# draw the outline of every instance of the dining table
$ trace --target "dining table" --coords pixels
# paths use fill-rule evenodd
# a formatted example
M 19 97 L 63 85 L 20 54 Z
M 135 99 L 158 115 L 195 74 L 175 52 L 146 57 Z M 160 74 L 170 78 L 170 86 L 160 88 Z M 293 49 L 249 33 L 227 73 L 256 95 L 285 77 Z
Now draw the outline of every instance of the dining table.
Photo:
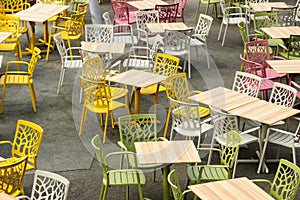
M 275 7 L 284 8 L 289 6 L 284 2 L 270 2 L 258 3 L 254 3 L 250 2 L 249 5 L 251 9 L 255 12 L 271 12 L 272 7 Z
M 87 51 L 93 53 L 106 53 L 119 54 L 123 54 L 125 51 L 125 43 L 110 43 L 92 42 L 88 42 L 82 41 L 81 44 L 81 49 L 85 51 Z
M 242 177 L 238 178 L 230 179 L 227 180 L 217 181 L 192 185 L 187 187 L 198 197 L 202 200 L 259 200 L 273 200 L 273 198 L 266 192 L 246 177 Z
M 28 51 L 23 53 L 27 53 L 31 54 L 34 52 L 34 48 L 36 45 L 35 24 L 39 22 L 44 24 L 45 25 L 44 32 L 44 40 L 39 40 L 42 44 L 46 44 L 48 41 L 48 24 L 47 20 L 56 15 L 68 9 L 70 7 L 68 6 L 55 5 L 49 4 L 44 4 L 38 3 L 34 5 L 25 10 L 20 11 L 13 15 L 20 17 L 20 20 L 24 21 L 28 21 L 30 25 L 30 45 L 26 50 Z M 41 51 L 46 53 L 46 50 Z
M 278 73 L 281 74 L 289 74 L 289 77 L 290 81 L 294 81 L 294 75 L 296 74 L 300 74 L 300 60 L 266 60 L 267 64 Z
M 290 35 L 299 35 L 300 33 L 300 27 L 298 26 L 285 26 L 283 27 L 273 27 L 261 28 L 262 31 L 269 36 L 274 39 L 289 39 L 290 37 Z
M 3 192 L 1 192 L 0 195 L 0 199 L 3 200 L 16 200 L 16 198 L 10 195 Z
M 113 76 L 107 76 L 105 80 L 135 87 L 134 92 L 134 113 L 136 114 L 140 113 L 140 89 L 143 88 L 156 84 L 158 84 L 163 81 L 168 77 L 166 76 L 165 76 L 157 74 L 151 72 L 147 72 L 142 70 L 138 70 L 133 69 L 117 74 Z
M 163 168 L 163 200 L 169 200 L 170 196 L 169 195 L 169 185 L 167 179 L 167 177 L 170 171 L 170 164 L 175 164 L 201 163 L 200 157 L 194 143 L 192 140 L 174 140 L 172 141 L 167 141 L 145 142 L 136 142 L 134 143 L 137 155 L 137 160 L 139 164 L 161 164 L 165 165 Z
M 185 23 L 181 22 L 170 22 L 168 23 L 146 23 L 147 28 L 148 28 L 151 33 L 164 33 L 166 29 L 171 30 L 178 30 L 187 29 L 188 27 Z
M 10 32 L 0 32 L 0 43 L 4 42 L 7 38 L 8 38 L 13 34 Z
M 127 4 L 136 8 L 140 11 L 147 10 L 154 10 L 156 4 L 161 5 L 168 5 L 168 3 L 164 1 L 160 0 L 143 0 L 141 1 L 126 1 Z

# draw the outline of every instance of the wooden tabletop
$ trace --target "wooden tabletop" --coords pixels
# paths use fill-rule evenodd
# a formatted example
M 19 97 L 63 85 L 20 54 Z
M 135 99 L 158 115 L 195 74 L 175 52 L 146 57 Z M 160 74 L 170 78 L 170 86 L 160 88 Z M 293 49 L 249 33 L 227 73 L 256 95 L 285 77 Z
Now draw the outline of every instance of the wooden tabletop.
M 136 142 L 134 143 L 136 150 L 139 164 L 163 164 L 196 163 L 200 163 L 201 161 L 200 156 L 199 158 L 198 152 L 192 140 L 181 140 L 179 141 L 168 141 L 146 142 Z
M 144 0 L 140 1 L 127 1 L 126 3 L 138 9 L 139 10 L 154 10 L 156 4 L 161 5 L 168 5 L 168 3 L 164 1 L 160 0 Z
M 106 53 L 123 54 L 125 51 L 125 43 L 108 43 L 90 42 L 83 42 L 85 41 L 81 42 L 81 48 L 86 51 L 97 53 Z
M 194 95 L 188 98 L 196 102 L 201 103 L 215 107 L 224 110 L 224 111 L 228 111 L 232 109 L 254 101 L 258 101 L 260 99 L 253 97 L 252 97 L 246 94 L 240 93 L 223 87 L 219 87 Z
M 69 6 L 52 5 L 48 4 L 36 4 L 31 7 L 25 10 L 23 10 L 13 15 L 18 16 L 19 16 L 21 20 L 29 21 L 34 22 L 44 22 L 48 20 L 50 18 L 56 15 L 69 8 Z
M 144 71 L 131 69 L 127 71 L 116 75 L 111 77 L 109 77 L 105 78 L 109 81 L 110 81 L 127 85 L 143 88 L 143 87 L 147 87 L 154 84 L 158 83 L 166 79 L 168 77 L 156 74 L 150 72 L 146 72 Z
M 288 7 L 288 5 L 284 2 L 276 2 L 260 3 L 250 3 L 252 2 L 249 3 L 250 7 L 254 10 L 252 11 L 259 12 L 270 12 L 272 7 Z
M 300 27 L 298 26 L 288 26 L 284 27 L 277 27 L 261 28 L 262 31 L 268 35 L 273 38 L 277 38 L 286 39 L 290 38 L 290 35 L 293 34 L 300 34 Z
M 212 182 L 193 185 L 187 186 L 193 192 L 202 200 L 259 200 L 273 200 L 273 198 L 267 193 L 254 183 L 245 177 L 241 177 L 243 178 L 238 178 L 221 181 L 216 181 Z
M 262 100 L 258 100 L 258 101 L 251 102 L 239 107 L 232 109 L 228 111 L 230 113 L 238 116 L 259 122 L 269 125 L 271 125 L 279 121 L 280 121 L 297 114 L 300 113 L 300 110 L 287 107 Z
M 2 192 L 1 194 L 0 192 L 0 199 L 3 200 L 16 200 L 16 198 L 7 194 Z
M 4 42 L 7 38 L 11 36 L 13 34 L 10 32 L 0 32 L 0 43 Z
M 176 22 L 172 23 L 146 23 L 146 25 L 148 28 L 150 32 L 155 33 L 164 33 L 165 29 L 175 30 L 179 30 L 189 28 L 182 22 Z
M 270 67 L 274 69 L 277 73 L 292 74 L 299 74 L 300 72 L 300 60 L 266 60 L 266 61 Z

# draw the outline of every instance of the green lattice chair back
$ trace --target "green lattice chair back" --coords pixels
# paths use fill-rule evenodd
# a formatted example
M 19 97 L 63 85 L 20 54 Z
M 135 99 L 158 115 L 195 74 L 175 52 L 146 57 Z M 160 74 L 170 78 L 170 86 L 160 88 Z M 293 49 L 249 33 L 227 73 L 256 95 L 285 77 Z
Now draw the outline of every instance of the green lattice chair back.
M 300 58 L 300 35 L 290 35 L 290 37 L 288 43 L 288 50 L 287 59 L 290 59 L 290 55 L 292 57 L 297 57 L 299 60 Z M 292 58 L 294 59 L 296 58 Z
M 134 141 L 135 142 L 140 142 L 155 141 L 158 139 L 157 136 L 157 129 L 156 122 L 157 124 L 156 115 L 154 114 L 136 114 L 132 115 L 128 115 L 120 117 L 119 116 L 118 122 L 120 137 L 120 145 L 125 145 L 125 149 L 129 151 L 135 151 Z
M 296 194 L 298 190 L 300 181 L 300 168 L 296 165 L 286 160 L 282 159 L 281 159 L 271 186 L 270 191 L 270 195 L 275 198 L 280 200 L 295 199 Z
M 261 30 L 261 28 L 273 27 L 277 27 L 278 25 L 278 17 L 277 12 L 269 12 L 267 13 L 255 13 L 254 16 L 254 29 L 256 33 L 262 33 Z

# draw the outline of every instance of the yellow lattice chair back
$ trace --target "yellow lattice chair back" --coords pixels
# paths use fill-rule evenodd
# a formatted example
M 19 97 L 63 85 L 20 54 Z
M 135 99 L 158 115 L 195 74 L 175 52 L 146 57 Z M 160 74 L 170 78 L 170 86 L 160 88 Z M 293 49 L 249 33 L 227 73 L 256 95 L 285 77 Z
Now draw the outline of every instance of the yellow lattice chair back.
M 16 16 L 8 15 L 0 15 L 0 32 L 11 32 L 12 34 L 9 38 L 4 41 L 6 42 L 1 43 L 0 46 L 0 52 L 9 52 L 16 51 L 16 54 L 17 60 L 21 60 L 19 59 L 22 58 L 21 47 L 20 43 L 20 39 L 19 39 L 21 35 L 19 32 L 20 18 Z
M 28 0 L 3 0 L 3 5 L 5 12 L 5 13 L 9 14 L 13 14 L 25 9 L 29 8 L 30 6 L 30 4 L 26 1 Z
M 6 161 L 1 162 L 0 167 L 0 193 L 3 192 L 10 195 L 15 197 L 20 195 L 24 195 L 24 189 L 23 182 L 28 156 L 24 156 L 24 157 L 16 158 L 12 161 L 14 162 Z

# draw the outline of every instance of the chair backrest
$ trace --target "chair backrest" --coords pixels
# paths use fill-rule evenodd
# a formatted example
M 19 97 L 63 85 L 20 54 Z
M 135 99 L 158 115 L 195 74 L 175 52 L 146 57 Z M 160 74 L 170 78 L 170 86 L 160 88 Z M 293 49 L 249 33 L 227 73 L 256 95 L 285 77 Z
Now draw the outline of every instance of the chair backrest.
M 250 73 L 238 71 L 236 71 L 234 81 L 232 88 L 232 90 L 242 93 L 244 93 L 254 97 L 258 97 L 258 93 L 259 95 L 262 79 L 262 78 L 256 75 Z
M 166 89 L 166 92 L 167 96 L 171 98 L 176 100 L 185 102 L 189 102 L 189 100 L 188 98 L 190 95 L 189 85 L 187 80 L 186 73 L 182 72 L 184 73 L 177 73 L 170 76 L 164 81 L 164 85 Z
M 57 34 L 55 35 L 54 35 L 53 39 L 55 40 L 56 46 L 58 50 L 59 54 L 61 58 L 62 63 L 63 61 L 63 56 L 64 58 L 67 54 L 67 51 L 64 40 L 63 39 L 61 34 Z
M 25 157 L 16 158 L 13 162 L 5 164 L 1 164 L 0 167 L 0 193 L 4 192 L 11 195 L 18 195 L 23 194 L 24 196 L 24 190 L 23 181 L 25 173 L 26 166 L 28 157 L 24 156 Z
M 187 1 L 188 0 L 174 0 L 174 3 L 179 3 L 178 8 L 178 14 L 183 15 L 184 13 L 183 14 Z
M 180 183 L 179 182 L 177 173 L 175 169 L 173 169 L 168 175 L 167 179 L 172 191 L 173 197 L 176 200 L 184 200 L 184 196 L 180 186 Z
M 237 25 L 239 29 L 242 40 L 245 45 L 248 41 L 249 43 L 249 38 L 248 38 L 246 30 L 246 26 L 245 22 L 242 21 L 237 24 Z
M 270 60 L 271 58 L 271 56 L 269 50 L 268 40 L 259 40 L 255 41 L 252 41 L 248 42 L 245 44 L 246 58 L 247 60 L 258 63 L 265 67 L 269 64 L 266 63 L 266 60 Z
M 131 25 L 129 24 L 115 24 L 117 25 L 113 25 L 113 37 L 112 41 L 115 43 L 123 43 L 128 44 L 132 46 L 133 46 L 138 42 L 135 39 L 133 32 L 133 29 Z
M 12 42 L 16 42 L 18 39 L 20 35 L 19 30 L 20 22 L 20 18 L 16 16 L 12 15 L 0 15 L 0 32 L 11 32 L 12 34 L 7 40 L 6 38 L 6 42 L 10 43 Z
M 140 30 L 142 30 L 146 32 L 147 34 L 149 31 L 149 30 L 146 25 L 146 23 L 159 23 L 159 14 L 157 10 L 153 10 L 149 11 L 141 11 L 136 13 L 136 22 L 138 33 L 138 39 L 140 36 Z
M 84 25 L 84 20 L 86 13 L 87 12 L 83 12 L 79 13 L 73 14 L 70 16 L 70 20 L 67 23 L 66 27 L 69 36 L 77 36 L 82 34 L 82 30 Z
M 86 58 L 83 62 L 83 69 L 85 77 L 90 80 L 97 81 L 104 81 L 105 77 L 105 71 L 104 71 L 102 59 L 98 55 L 94 55 L 96 56 Z
M 153 73 L 166 76 L 169 76 L 174 74 L 177 73 L 178 68 L 180 60 L 180 59 L 174 56 L 166 54 L 161 53 L 157 53 L 156 56 L 153 68 Z
M 89 3 L 87 2 L 83 3 L 79 3 L 77 6 L 76 13 L 78 14 L 84 12 L 86 12 L 89 5 Z
M 263 12 L 261 13 L 256 13 L 253 15 L 253 19 L 254 27 L 255 32 L 257 32 L 261 33 L 261 28 L 276 27 L 278 26 L 278 16 L 277 12 Z
M 279 105 L 282 105 L 288 107 L 293 107 L 297 96 L 297 90 L 294 88 L 288 85 L 282 83 L 276 82 L 274 82 L 273 88 L 270 95 L 269 102 L 275 103 Z
M 112 8 L 114 13 L 114 23 L 123 24 L 130 24 L 129 11 L 128 6 L 127 8 L 126 3 L 120 3 L 116 1 L 111 1 Z
M 290 37 L 287 43 L 289 44 L 287 44 L 288 50 L 287 59 L 288 59 L 291 57 L 289 56 L 294 57 L 299 57 L 300 60 L 300 34 L 298 35 L 290 35 Z
M 120 141 L 125 145 L 127 150 L 130 151 L 135 151 L 134 141 L 135 142 L 139 142 L 156 141 L 157 139 L 157 131 L 156 122 L 157 124 L 156 115 L 154 114 L 134 114 L 132 115 L 128 115 L 120 117 L 119 116 L 118 122 L 120 137 Z
M 205 43 L 208 35 L 211 28 L 212 22 L 213 22 L 213 18 L 212 17 L 201 13 L 199 16 L 199 18 L 196 26 L 194 30 L 194 32 L 192 36 L 197 38 L 198 39 L 199 39 Z
M 29 8 L 30 6 L 30 4 L 26 1 L 28 0 L 2 0 L 2 2 L 3 8 L 6 14 L 13 14 L 25 9 Z
M 276 12 L 278 17 L 278 26 L 294 26 L 296 22 L 295 20 L 296 18 L 297 7 L 295 6 L 290 6 L 288 7 L 273 7 L 271 8 L 271 12 Z
M 18 120 L 15 133 L 12 149 L 12 156 L 15 157 L 21 157 L 28 156 L 28 164 L 33 165 L 35 170 L 36 168 L 37 170 L 37 164 L 36 160 L 38 155 L 42 139 L 44 131 L 40 126 L 32 122 L 27 121 L 23 120 Z
M 35 172 L 33 186 L 31 195 L 31 199 L 49 199 L 62 200 L 66 200 L 67 198 L 70 182 L 64 177 L 58 174 L 46 171 L 40 170 L 36 170 Z
M 40 53 L 41 55 L 41 50 L 37 47 L 35 47 L 32 54 L 31 58 L 29 62 L 28 68 L 28 72 L 29 78 L 32 78 L 34 73 L 35 68 L 38 60 L 41 58 Z
M 187 28 L 187 29 L 177 30 L 171 30 L 165 29 L 164 38 L 164 51 L 167 52 L 169 51 L 176 52 L 188 51 L 190 46 L 190 41 L 193 28 Z
M 102 173 L 103 179 L 104 180 L 110 181 L 108 179 L 108 173 L 107 175 L 108 167 L 106 156 L 106 154 L 103 147 L 100 136 L 97 134 L 92 138 L 91 143 L 96 153 L 97 158 L 102 169 Z
M 284 159 L 281 159 L 278 166 L 276 173 L 270 188 L 270 195 L 276 199 L 295 199 L 299 186 L 300 180 L 300 168 L 296 165 Z
M 106 25 L 112 25 L 111 18 L 110 20 L 109 12 L 104 12 L 102 16 Z
M 155 6 L 155 10 L 157 10 L 159 14 L 159 22 L 164 23 L 172 22 L 176 22 L 177 13 L 178 11 L 179 3 L 171 3 L 169 4 L 161 4 L 163 5 L 157 4 Z
M 112 25 L 100 24 L 86 24 L 85 27 L 85 41 L 88 42 L 96 42 L 107 43 L 111 43 L 113 40 L 113 27 Z

